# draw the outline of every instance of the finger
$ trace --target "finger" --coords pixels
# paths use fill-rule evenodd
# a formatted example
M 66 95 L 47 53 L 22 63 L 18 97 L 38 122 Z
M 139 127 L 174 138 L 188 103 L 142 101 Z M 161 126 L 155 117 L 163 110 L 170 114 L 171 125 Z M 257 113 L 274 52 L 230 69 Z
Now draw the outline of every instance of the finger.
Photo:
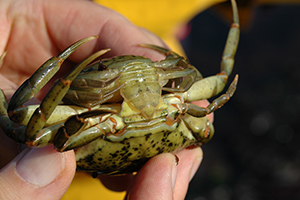
M 146 56 L 154 60 L 159 60 L 165 57 L 156 51 L 137 46 L 137 44 L 148 43 L 164 46 L 162 42 L 158 37 L 139 28 L 134 25 L 125 18 L 116 12 L 90 1 L 52 0 L 54 1 L 38 1 L 33 3 L 29 1 L 10 1 L 10 7 L 6 22 L 11 26 L 7 29 L 6 34 L 10 33 L 10 39 L 6 46 L 8 53 L 1 71 L 6 77 L 19 85 L 27 77 L 47 59 L 52 56 L 56 55 L 69 45 L 82 38 L 93 35 L 98 35 L 99 39 L 86 44 L 73 53 L 70 59 L 76 62 L 81 61 L 95 51 L 100 49 L 109 48 L 113 50 L 105 56 L 108 57 L 119 55 L 129 54 Z M 28 13 L 36 9 L 35 15 Z
M 2 169 L 0 171 L 0 196 L 4 199 L 60 199 L 66 191 L 72 181 L 75 171 L 76 165 L 73 151 L 63 153 L 59 153 L 54 150 L 52 145 L 48 147 L 32 149 L 28 148 L 23 151 L 13 160 Z
M 161 39 L 160 39 L 155 35 L 142 29 L 137 27 L 121 15 L 114 11 L 92 2 L 84 1 L 71 1 L 72 7 L 69 1 L 60 1 L 59 6 L 57 6 L 57 2 L 53 1 L 45 1 L 45 20 L 48 26 L 48 33 L 55 43 L 57 47 L 61 50 L 73 42 L 81 38 L 92 35 L 98 35 L 99 37 L 98 41 L 93 41 L 90 43 L 77 50 L 72 58 L 77 62 L 81 60 L 88 55 L 97 49 L 111 48 L 112 49 L 107 55 L 107 57 L 126 54 L 141 55 L 149 57 L 152 59 L 160 59 L 165 57 L 154 51 L 137 46 L 137 44 L 146 43 L 157 44 L 155 45 L 165 46 Z M 78 17 L 79 13 L 83 13 L 85 14 Z
M 177 159 L 173 154 L 169 153 L 165 153 L 154 157 L 149 160 L 138 173 L 135 178 L 132 186 L 128 194 L 128 199 L 150 200 L 157 199 L 165 199 L 163 200 L 173 199 L 173 189 L 175 184 L 177 172 Z
M 191 180 L 194 176 L 198 169 L 203 157 L 203 153 L 201 148 L 196 148 L 192 149 L 186 149 L 176 154 L 178 156 L 179 160 L 178 170 L 176 182 L 174 192 L 174 199 L 177 200 L 185 199 L 186 194 L 187 194 L 188 187 Z
M 21 144 L 17 143 L 13 140 L 5 135 L 5 134 L 1 128 L 0 131 L 0 169 L 3 167 L 12 160 L 26 147 L 27 147 L 25 144 Z M 14 83 L 10 81 L 5 77 L 0 74 L 0 82 L 1 88 L 4 92 L 7 99 L 9 99 L 13 94 L 17 88 L 17 87 Z M 40 102 L 36 99 L 34 98 L 24 104 L 26 105 L 35 104 L 39 104 Z

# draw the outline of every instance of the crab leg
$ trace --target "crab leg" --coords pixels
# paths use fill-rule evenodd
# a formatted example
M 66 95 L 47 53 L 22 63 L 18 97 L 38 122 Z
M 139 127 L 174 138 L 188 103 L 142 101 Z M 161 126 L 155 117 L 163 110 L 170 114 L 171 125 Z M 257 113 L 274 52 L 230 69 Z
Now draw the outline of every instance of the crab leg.
M 14 138 L 12 137 L 13 133 L 13 123 L 8 116 L 7 111 L 7 101 L 3 91 L 0 88 L 0 123 L 1 121 L 0 125 L 5 133 L 11 138 Z
M 2 64 L 3 60 L 7 53 L 6 50 L 0 57 L 0 67 Z
M 1 121 L 0 125 L 5 132 L 5 133 L 12 134 L 13 128 L 12 130 L 13 124 L 13 123 L 9 118 L 7 112 L 7 106 L 8 106 L 6 98 L 4 93 L 3 90 L 0 89 L 0 123 Z M 0 67 L 2 64 L 2 62 L 6 54 L 6 52 L 4 52 L 0 57 Z
M 65 121 L 69 116 L 81 114 L 81 113 L 86 112 L 90 110 L 97 109 L 99 106 L 94 107 L 90 108 L 86 108 L 78 106 L 70 105 L 58 105 L 53 112 L 47 121 L 45 125 L 46 127 L 51 126 L 54 124 Z M 21 107 L 14 111 L 14 115 L 10 118 L 10 120 L 20 125 L 26 126 L 28 123 L 34 112 L 39 106 L 40 105 L 31 105 L 27 106 Z
M 187 114 L 183 116 L 182 119 L 187 127 L 192 133 L 193 135 L 196 139 L 195 143 L 192 147 L 192 148 L 198 146 L 199 146 L 207 142 L 213 137 L 214 133 L 214 128 L 212 124 L 208 118 L 206 117 L 198 118 Z
M 82 89 L 78 86 L 76 90 L 72 85 L 65 97 L 68 101 L 72 102 L 77 105 L 85 107 L 93 107 L 93 106 L 102 104 L 103 102 L 107 102 L 112 98 L 113 98 L 115 94 L 124 84 L 116 85 L 115 84 L 109 85 L 112 83 L 120 77 L 120 75 L 111 80 L 105 81 L 98 80 L 92 81 L 89 82 L 93 82 L 94 86 L 87 85 L 84 89 L 86 90 L 79 90 Z
M 183 57 L 179 55 L 175 52 L 162 47 L 150 44 L 139 44 L 139 46 L 149 48 L 164 54 L 167 58 L 172 58 L 176 57 L 174 58 Z
M 186 110 L 185 112 L 195 117 L 203 117 L 213 112 L 217 109 L 224 105 L 233 95 L 236 89 L 237 84 L 238 80 L 238 75 L 236 75 L 235 78 L 229 87 L 225 94 L 222 95 L 216 99 L 205 108 L 192 104 L 189 103 L 186 105 L 183 104 L 185 110 Z
M 180 84 L 180 88 L 189 88 L 190 85 L 189 82 L 193 83 L 193 81 L 197 81 L 186 93 L 188 97 L 186 100 L 190 101 L 194 101 L 209 98 L 217 94 L 223 90 L 227 82 L 228 77 L 231 73 L 234 63 L 234 57 L 237 49 L 239 38 L 240 31 L 239 28 L 239 22 L 238 11 L 237 6 L 235 0 L 231 0 L 233 13 L 233 22 L 230 29 L 225 46 L 222 57 L 221 66 L 221 72 L 215 76 L 210 77 L 200 80 L 193 80 L 193 76 L 187 76 L 185 80 Z M 164 48 L 151 45 L 146 45 L 144 44 L 139 46 L 141 46 L 153 49 L 157 51 L 165 54 L 169 59 L 172 57 L 180 57 L 179 55 L 171 51 Z M 204 88 L 202 89 L 208 88 L 206 92 L 202 93 L 194 93 L 200 88 Z M 197 75 L 196 79 L 202 75 Z M 169 89 L 175 89 L 174 87 Z M 170 91 L 167 88 L 166 91 Z M 201 94 L 201 96 L 198 95 Z
M 8 115 L 7 110 L 8 105 L 6 97 L 2 89 L 0 89 L 0 126 L 7 136 L 13 139 L 17 142 L 19 142 L 24 143 L 25 139 L 25 135 L 24 134 L 18 137 L 16 137 L 16 132 L 13 128 L 14 123 L 11 120 Z M 3 60 L 7 52 L 4 52 L 0 57 L 0 67 L 1 65 Z
M 238 11 L 237 6 L 235 0 L 231 0 L 232 7 L 233 13 L 233 22 L 231 25 L 231 26 L 227 39 L 225 47 L 223 53 L 221 64 L 221 73 L 225 73 L 228 77 L 230 75 L 233 68 L 234 62 L 234 57 L 237 49 L 239 38 L 240 33 L 239 26 L 239 22 Z
M 89 109 L 77 106 L 59 105 L 53 112 L 50 117 L 47 121 L 44 128 L 39 132 L 39 136 L 33 141 L 32 145 L 35 147 L 43 147 L 53 143 L 53 139 L 60 127 L 61 127 L 65 124 L 63 122 L 70 116 L 76 116 L 82 113 L 87 112 L 91 110 L 98 110 L 103 112 L 105 111 L 111 113 L 119 107 L 111 105 L 109 107 L 105 106 L 96 106 Z M 17 142 L 21 143 L 25 143 L 25 134 L 26 126 L 32 115 L 35 110 L 39 105 L 32 105 L 18 108 L 15 112 L 14 118 L 10 119 L 7 114 L 5 105 L 7 105 L 4 94 L 0 89 L 0 102 L 2 102 L 0 105 L 0 125 L 7 136 L 13 139 Z M 13 122 L 23 126 L 17 128 L 13 128 Z M 74 127 L 74 124 L 70 125 Z
M 186 79 L 182 80 L 183 75 L 182 70 L 180 76 L 177 76 L 181 78 L 177 78 L 169 79 L 169 83 L 162 88 L 162 90 L 170 92 L 183 92 L 188 90 L 193 84 L 195 82 L 202 79 L 202 75 L 199 73 L 197 69 L 193 69 L 191 65 L 189 69 L 191 72 L 184 78 Z M 172 86 L 174 82 L 174 87 L 172 87 Z M 183 70 L 186 71 L 188 70 Z
M 60 53 L 57 57 L 53 57 L 46 61 L 41 67 L 36 70 L 34 74 L 23 83 L 14 94 L 11 99 L 8 106 L 8 111 L 9 115 L 12 115 L 14 110 L 21 106 L 22 105 L 30 99 L 39 91 L 40 91 L 43 86 L 56 74 L 63 62 L 65 60 L 80 46 L 85 43 L 94 39 L 98 37 L 96 36 L 90 36 L 78 41 L 70 46 Z
M 234 58 L 236 50 L 238 45 L 239 35 L 239 23 L 237 7 L 235 0 L 231 0 L 232 4 L 233 14 L 233 22 L 230 29 L 224 50 L 221 63 L 221 72 L 214 76 L 211 76 L 198 81 L 192 85 L 192 86 L 188 91 L 184 92 L 184 99 L 188 101 L 196 101 L 210 98 L 215 95 L 221 92 L 224 88 L 227 82 L 228 77 L 232 70 L 234 62 Z M 236 75 L 234 82 L 237 82 L 237 77 Z
M 173 92 L 183 92 L 187 90 L 191 87 L 193 83 L 203 78 L 199 71 L 193 66 L 185 58 L 170 50 L 155 45 L 147 44 L 140 44 L 140 46 L 152 49 L 159 52 L 164 54 L 167 58 L 167 59 L 161 61 L 156 64 L 157 69 L 158 68 L 162 68 L 164 70 L 165 74 L 165 79 L 169 79 L 169 84 L 162 88 L 164 91 Z M 184 80 L 182 82 L 181 78 L 185 76 L 186 76 Z M 174 87 L 172 87 L 173 82 L 174 83 L 175 83 Z
M 40 107 L 36 109 L 34 113 L 29 121 L 26 129 L 27 145 L 30 146 L 34 145 L 34 140 L 39 136 L 40 132 L 46 123 L 47 120 L 50 116 L 56 107 L 64 97 L 70 87 L 71 83 L 85 66 L 86 66 L 96 58 L 110 50 L 106 49 L 97 52 L 86 59 L 82 62 L 76 67 L 68 74 L 64 77 L 58 80 L 44 98 L 40 105 Z
M 7 113 L 7 101 L 3 91 L 0 88 L 0 126 L 8 137 L 9 137 L 16 141 L 16 142 L 25 143 L 25 133 L 26 127 L 30 119 L 34 112 L 40 105 L 33 105 L 21 107 L 14 111 L 13 118 L 10 118 Z M 33 146 L 38 147 L 42 147 L 47 145 L 53 143 L 53 138 L 58 129 L 62 126 L 64 121 L 71 116 L 75 116 L 88 111 L 96 109 L 101 110 L 106 110 L 112 112 L 118 107 L 110 106 L 111 107 L 101 106 L 97 106 L 90 108 L 85 108 L 77 106 L 59 105 L 53 112 L 47 121 L 44 128 L 40 132 L 38 137 L 33 141 Z M 14 122 L 22 126 L 14 129 Z
M 89 143 L 98 138 L 103 138 L 112 133 L 117 133 L 122 130 L 125 126 L 124 122 L 122 117 L 116 114 L 113 114 L 117 111 L 108 109 L 110 110 L 97 110 L 91 111 L 70 117 L 65 123 L 65 126 L 60 128 L 55 136 L 53 143 L 55 147 L 58 151 L 65 151 L 83 146 Z

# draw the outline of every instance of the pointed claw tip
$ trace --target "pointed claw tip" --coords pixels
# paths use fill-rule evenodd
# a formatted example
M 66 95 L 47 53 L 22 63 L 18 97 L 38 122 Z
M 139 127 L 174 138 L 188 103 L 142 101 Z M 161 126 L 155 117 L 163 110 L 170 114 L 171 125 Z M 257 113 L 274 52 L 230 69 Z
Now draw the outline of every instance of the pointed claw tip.
M 232 82 L 229 87 L 227 92 L 225 93 L 231 98 L 232 97 L 236 90 L 238 81 L 238 74 L 237 74 Z
M 137 44 L 137 46 L 145 48 L 150 48 L 151 50 L 153 45 L 149 44 L 142 43 L 144 44 Z
M 239 76 L 240 75 L 236 74 L 234 80 L 236 82 L 238 82 Z
M 5 51 L 5 53 L 4 51 L 0 57 L 0 62 L 3 60 L 7 53 L 7 51 Z
M 0 68 L 2 66 L 2 62 L 3 62 L 5 55 L 6 57 L 7 51 L 5 51 L 5 53 L 4 51 L 0 57 Z
M 91 36 L 89 36 L 82 39 L 83 40 L 91 40 L 99 38 L 99 36 L 95 35 Z M 79 39 L 79 41 L 80 41 L 80 40 Z
M 111 49 L 109 48 L 101 50 L 105 52 L 104 53 L 111 51 Z

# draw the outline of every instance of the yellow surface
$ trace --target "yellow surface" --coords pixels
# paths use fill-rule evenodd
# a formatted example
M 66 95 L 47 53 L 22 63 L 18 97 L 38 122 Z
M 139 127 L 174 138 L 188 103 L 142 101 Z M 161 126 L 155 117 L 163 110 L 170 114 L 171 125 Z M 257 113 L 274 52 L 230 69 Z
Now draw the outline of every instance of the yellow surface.
M 179 26 L 186 23 L 190 20 L 196 15 L 214 4 L 225 0 L 157 0 L 96 0 L 94 1 L 102 5 L 110 8 L 120 13 L 128 18 L 132 22 L 136 25 L 147 29 L 156 34 L 164 40 L 170 48 L 180 54 L 183 54 L 183 51 L 179 42 L 174 35 L 176 31 Z
M 176 31 L 182 25 L 186 23 L 190 20 L 197 14 L 214 4 L 223 0 L 146 0 L 96 0 L 97 3 L 110 8 L 124 15 L 131 21 L 138 26 L 143 27 L 153 32 L 163 39 L 170 48 L 179 54 L 184 55 L 183 51 L 180 44 L 175 35 Z M 82 200 L 86 199 L 91 200 L 96 199 L 115 200 L 124 198 L 125 192 L 120 193 L 118 192 L 113 192 L 105 188 L 98 179 L 94 179 L 89 175 L 77 172 L 73 181 L 70 187 L 62 199 L 65 200 Z
M 83 172 L 77 172 L 73 181 L 67 192 L 62 199 L 63 200 L 96 200 L 94 199 L 100 200 L 104 199 L 105 200 L 112 200 L 123 199 L 125 195 L 125 192 L 113 192 L 102 185 L 99 179 L 92 178 L 91 175 L 89 175 Z

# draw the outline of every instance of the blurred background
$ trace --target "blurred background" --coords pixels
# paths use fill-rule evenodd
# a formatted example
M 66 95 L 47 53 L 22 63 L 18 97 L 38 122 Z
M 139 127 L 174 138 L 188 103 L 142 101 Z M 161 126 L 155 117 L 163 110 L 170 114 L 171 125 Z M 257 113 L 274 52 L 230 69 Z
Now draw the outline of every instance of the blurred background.
M 204 157 L 201 165 L 190 185 L 186 200 L 281 200 L 286 199 L 293 200 L 300 199 L 300 0 L 237 0 L 240 19 L 241 33 L 239 46 L 235 57 L 236 63 L 228 82 L 231 82 L 235 74 L 239 74 L 238 88 L 232 99 L 224 106 L 215 112 L 214 126 L 216 130 L 213 139 L 202 147 L 204 152 Z M 153 32 L 163 39 L 171 49 L 187 57 L 191 62 L 205 77 L 218 73 L 222 54 L 232 19 L 231 1 L 217 0 L 171 0 L 155 1 L 151 0 L 135 1 L 122 1 L 94 0 L 100 4 L 110 8 L 122 14 L 135 24 Z M 125 192 L 117 193 L 107 190 L 98 180 L 84 174 L 77 173 L 73 182 L 63 199 L 98 199 L 100 194 L 105 199 L 123 199 Z
M 237 199 L 241 200 L 278 199 L 300 199 L 300 48 L 300 5 L 297 0 L 292 2 L 286 1 L 261 2 L 255 1 L 241 1 L 237 0 L 241 22 L 241 32 L 240 41 L 236 56 L 234 70 L 228 82 L 232 81 L 235 74 L 239 74 L 238 88 L 232 99 L 223 107 L 215 112 L 215 119 L 214 124 L 216 131 L 214 138 L 202 147 L 204 152 L 204 158 L 199 170 L 191 183 L 187 197 L 188 200 L 218 200 Z M 198 67 L 199 71 L 205 76 L 213 75 L 218 72 L 221 56 L 232 18 L 230 1 L 217 5 L 199 14 L 187 25 L 189 32 L 188 36 L 181 42 L 187 56 L 193 65 Z

